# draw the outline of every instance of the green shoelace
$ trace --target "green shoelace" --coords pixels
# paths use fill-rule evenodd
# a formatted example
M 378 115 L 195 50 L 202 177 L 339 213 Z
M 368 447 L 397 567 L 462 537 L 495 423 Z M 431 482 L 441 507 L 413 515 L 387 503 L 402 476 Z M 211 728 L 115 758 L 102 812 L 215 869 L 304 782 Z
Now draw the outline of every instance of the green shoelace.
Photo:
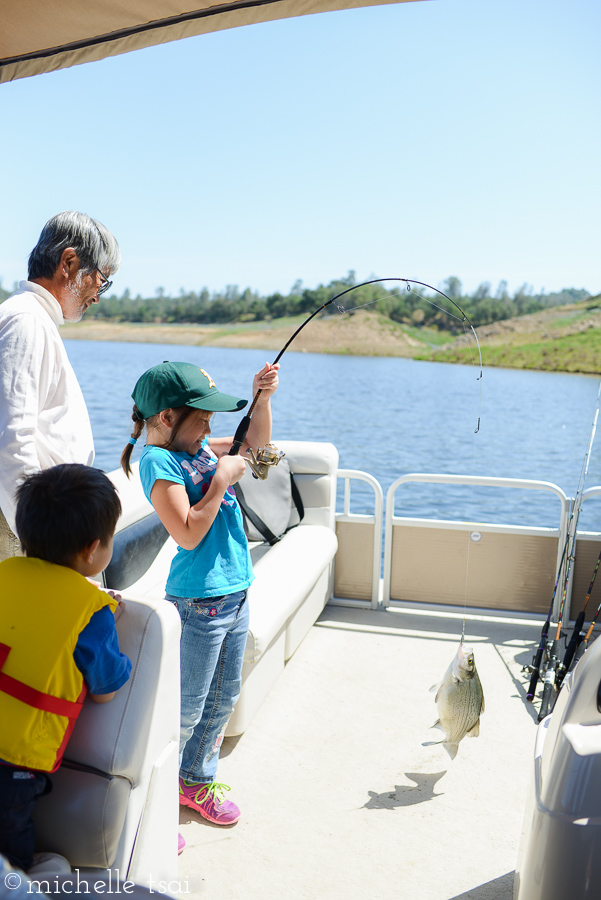
M 226 784 L 214 782 L 200 785 L 191 784 L 184 780 L 184 785 L 188 787 L 198 787 L 198 791 L 194 794 L 194 801 L 198 803 L 200 802 L 198 798 L 200 794 L 206 791 L 206 795 L 203 799 L 210 797 L 215 801 L 217 805 L 221 805 L 225 799 L 224 792 L 232 789 Z

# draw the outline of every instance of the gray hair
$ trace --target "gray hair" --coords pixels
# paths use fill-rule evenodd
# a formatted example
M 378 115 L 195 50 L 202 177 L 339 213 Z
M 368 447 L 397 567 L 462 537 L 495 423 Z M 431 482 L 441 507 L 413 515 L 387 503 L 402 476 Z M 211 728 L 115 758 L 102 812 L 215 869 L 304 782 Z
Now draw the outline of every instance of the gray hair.
M 104 225 L 83 213 L 72 211 L 65 211 L 54 216 L 44 226 L 37 244 L 29 256 L 28 279 L 52 278 L 58 268 L 63 251 L 70 246 L 77 254 L 80 261 L 80 271 L 87 273 L 93 271 L 96 266 L 104 272 L 116 273 L 120 265 L 121 255 L 117 241 Z

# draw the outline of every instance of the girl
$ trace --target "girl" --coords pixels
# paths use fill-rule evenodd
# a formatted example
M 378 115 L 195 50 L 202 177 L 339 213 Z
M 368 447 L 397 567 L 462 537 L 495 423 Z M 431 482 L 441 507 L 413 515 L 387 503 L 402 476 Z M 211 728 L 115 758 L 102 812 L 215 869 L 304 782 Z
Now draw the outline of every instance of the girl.
M 191 364 L 167 362 L 149 369 L 138 381 L 132 394 L 134 430 L 120 461 L 127 475 L 131 475 L 130 460 L 133 446 L 147 425 L 147 442 L 140 459 L 140 474 L 145 494 L 178 547 L 167 581 L 165 597 L 176 605 L 182 621 L 181 650 L 181 715 L 179 803 L 190 807 L 215 824 L 230 825 L 240 819 L 240 809 L 223 795 L 231 789 L 215 780 L 219 752 L 229 717 L 240 692 L 242 666 L 248 630 L 247 590 L 254 578 L 241 513 L 232 487 L 245 473 L 244 457 L 228 455 L 233 437 L 209 437 L 212 412 L 241 410 L 247 402 L 220 392 L 207 372 Z M 269 443 L 271 436 L 271 397 L 278 385 L 278 365 L 267 364 L 253 377 L 253 396 L 261 389 L 242 452 Z

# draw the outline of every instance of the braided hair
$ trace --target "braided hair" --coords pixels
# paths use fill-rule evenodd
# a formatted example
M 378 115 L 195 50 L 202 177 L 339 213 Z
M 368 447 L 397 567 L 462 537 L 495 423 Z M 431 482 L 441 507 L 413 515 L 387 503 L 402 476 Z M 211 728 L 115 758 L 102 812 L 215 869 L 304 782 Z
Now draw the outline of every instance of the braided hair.
M 154 427 L 159 420 L 159 413 L 145 419 L 135 404 L 134 404 L 131 418 L 134 423 L 134 427 L 129 440 L 121 455 L 121 465 L 128 478 L 132 475 L 131 460 L 134 446 L 144 430 L 144 426 Z M 176 416 L 171 435 L 168 441 L 162 445 L 165 449 L 171 449 L 178 432 L 181 427 L 187 418 L 198 411 L 194 408 L 187 406 L 178 407 L 173 410 Z
M 121 465 L 128 478 L 132 475 L 131 463 L 131 458 L 135 444 L 143 432 L 146 421 L 134 403 L 131 419 L 132 418 L 134 425 L 130 439 L 123 451 L 121 457 Z

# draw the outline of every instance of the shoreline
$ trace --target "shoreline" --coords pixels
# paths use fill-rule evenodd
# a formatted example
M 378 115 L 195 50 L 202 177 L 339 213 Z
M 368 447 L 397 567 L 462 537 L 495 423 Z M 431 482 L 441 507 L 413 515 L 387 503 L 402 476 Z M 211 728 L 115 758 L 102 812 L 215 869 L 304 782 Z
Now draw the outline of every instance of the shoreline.
M 556 308 L 547 315 L 536 314 L 477 328 L 484 366 L 589 375 L 601 375 L 601 311 L 582 310 L 576 305 L 570 309 L 572 321 L 566 322 L 565 309 Z M 424 333 L 425 340 L 419 330 L 396 323 L 375 312 L 362 311 L 353 315 L 324 317 L 313 321 L 296 338 L 290 352 L 379 357 L 399 357 L 425 361 L 466 364 L 475 363 L 464 337 L 445 341 L 445 335 Z M 303 316 L 269 322 L 215 325 L 200 325 L 184 323 L 135 323 L 93 319 L 76 323 L 66 323 L 60 328 L 63 339 L 183 345 L 263 350 L 270 352 L 279 352 L 303 320 Z M 556 320 L 562 311 L 562 322 Z M 433 337 L 437 343 L 427 341 Z
M 280 351 L 305 317 L 247 324 L 203 325 L 176 323 L 131 323 L 91 320 L 61 325 L 63 339 L 88 340 L 129 341 L 139 343 L 157 343 Z M 428 346 L 407 334 L 401 326 L 376 313 L 369 312 L 351 316 L 342 317 L 336 316 L 326 317 L 310 323 L 295 340 L 293 350 L 297 352 L 328 353 L 339 355 L 411 357 L 428 350 Z

